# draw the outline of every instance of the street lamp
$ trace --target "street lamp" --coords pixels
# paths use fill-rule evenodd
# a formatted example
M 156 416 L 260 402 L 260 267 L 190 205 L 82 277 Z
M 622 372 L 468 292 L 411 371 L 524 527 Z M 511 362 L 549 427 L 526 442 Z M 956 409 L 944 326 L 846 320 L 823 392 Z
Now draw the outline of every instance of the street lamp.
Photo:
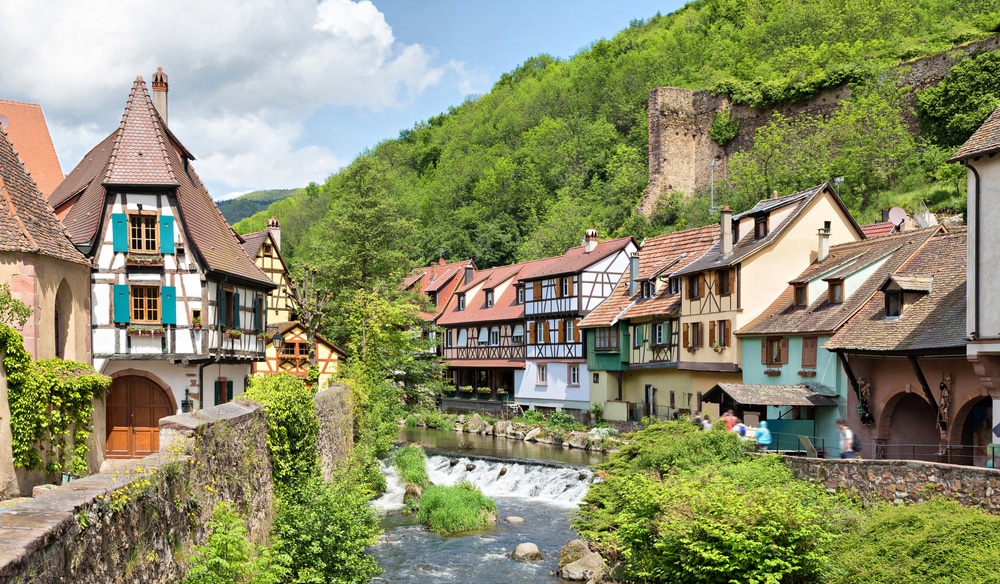
M 280 357 L 282 348 L 284 341 L 284 337 L 279 333 L 281 332 L 276 332 L 271 339 L 272 344 L 274 347 L 276 352 L 276 356 Z

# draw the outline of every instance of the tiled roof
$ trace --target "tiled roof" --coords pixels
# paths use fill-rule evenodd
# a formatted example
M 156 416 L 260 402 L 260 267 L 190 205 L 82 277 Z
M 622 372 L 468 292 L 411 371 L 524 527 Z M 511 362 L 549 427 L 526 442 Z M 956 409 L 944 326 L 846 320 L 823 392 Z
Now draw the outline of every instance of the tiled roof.
M 548 278 L 554 276 L 578 273 L 589 266 L 626 248 L 629 243 L 636 243 L 632 237 L 626 237 L 613 240 L 601 242 L 588 254 L 584 245 L 571 248 L 563 255 L 537 260 L 544 263 L 533 270 L 530 276 L 523 276 L 519 278 L 522 282 L 528 279 Z
M 736 264 L 779 239 L 784 232 L 817 197 L 827 191 L 848 219 L 860 233 L 861 229 L 835 192 L 829 187 L 828 182 L 815 187 L 789 195 L 760 201 L 751 210 L 733 216 L 734 223 L 744 217 L 773 212 L 778 208 L 792 206 L 792 211 L 776 226 L 772 226 L 765 238 L 755 239 L 753 230 L 743 235 L 739 241 L 734 242 L 732 252 L 723 258 L 721 251 L 721 242 L 718 242 L 699 259 L 677 273 L 681 275 L 728 267 Z
M 15 251 L 41 254 L 81 264 L 89 264 L 87 258 L 72 244 L 64 229 L 30 177 L 4 130 L 0 127 L 0 251 Z
M 959 149 L 948 162 L 960 161 L 967 158 L 1000 151 L 1000 108 L 999 106 Z
M 892 222 L 886 221 L 885 221 L 867 225 L 862 225 L 861 228 L 867 238 L 879 237 L 893 233 L 896 229 L 896 227 Z
M 116 185 L 137 185 L 174 189 L 181 214 L 179 224 L 186 232 L 196 254 L 209 272 L 229 275 L 271 289 L 276 285 L 258 268 L 242 247 L 240 238 L 229 226 L 190 163 L 193 157 L 169 130 L 156 112 L 141 77 L 136 77 L 119 128 L 89 152 L 50 197 L 49 202 L 60 213 L 64 213 L 63 222 L 76 245 L 93 245 L 102 219 L 106 192 L 103 181 Z
M 794 306 L 794 286 L 790 285 L 761 315 L 738 331 L 739 335 L 792 334 L 829 332 L 835 331 L 876 293 L 891 274 L 941 228 L 934 227 L 876 238 L 832 246 L 827 257 L 822 261 L 813 262 L 793 283 L 806 283 L 818 279 L 846 278 L 884 260 L 883 264 L 840 304 L 830 304 L 828 294 L 822 292 L 818 298 L 810 298 L 810 303 L 805 309 Z
M 966 230 L 955 230 L 950 233 L 942 233 L 928 239 L 922 248 L 898 268 L 895 273 L 923 278 L 934 278 L 931 291 L 912 304 L 904 308 L 900 318 L 885 319 L 884 295 L 881 291 L 873 295 L 824 346 L 828 349 L 888 352 L 910 352 L 943 349 L 959 350 L 966 345 Z
M 836 402 L 827 397 L 821 395 L 804 385 L 768 385 L 746 384 L 717 384 L 702 397 L 703 401 L 715 402 L 724 392 L 737 403 L 744 405 L 804 406 L 837 406 Z
M 245 234 L 241 236 L 243 248 L 247 255 L 252 259 L 256 258 L 264 241 L 269 233 L 269 231 L 266 230 Z
M 0 126 L 6 130 L 7 136 L 45 199 L 63 180 L 62 170 L 40 105 L 3 100 L 0 100 Z
M 905 291 L 932 292 L 933 277 L 926 277 L 901 274 L 894 274 L 888 278 L 902 290 Z
M 638 251 L 639 263 L 638 281 L 668 276 L 701 257 L 719 237 L 719 225 L 711 225 L 675 232 L 647 239 Z M 581 328 L 610 326 L 619 319 L 671 314 L 679 308 L 680 294 L 669 294 L 669 287 L 662 283 L 658 285 L 659 292 L 652 298 L 642 299 L 640 289 L 630 298 L 628 293 L 630 276 L 626 273 L 610 296 L 596 308 L 580 323 Z
M 456 291 L 464 286 L 464 275 L 467 267 L 476 268 L 472 260 L 464 260 L 459 262 L 449 263 L 434 263 L 428 266 L 415 268 L 405 280 L 402 286 L 404 290 L 409 290 L 424 295 L 430 292 L 435 293 L 436 306 L 434 312 L 421 312 L 422 317 L 428 320 L 433 320 L 440 316 L 450 299 Z
M 458 325 L 479 322 L 495 322 L 513 320 L 520 320 L 524 318 L 524 304 L 517 304 L 517 290 L 514 283 L 542 265 L 547 260 L 535 260 L 535 261 L 487 269 L 478 271 L 473 281 L 461 287 L 457 292 L 466 294 L 464 310 L 458 310 L 456 301 L 452 300 L 443 310 L 436 322 L 441 325 Z M 501 283 L 510 282 L 500 295 L 494 297 L 493 307 L 486 307 L 484 290 L 494 290 Z M 481 284 L 479 293 L 474 295 L 468 293 Z

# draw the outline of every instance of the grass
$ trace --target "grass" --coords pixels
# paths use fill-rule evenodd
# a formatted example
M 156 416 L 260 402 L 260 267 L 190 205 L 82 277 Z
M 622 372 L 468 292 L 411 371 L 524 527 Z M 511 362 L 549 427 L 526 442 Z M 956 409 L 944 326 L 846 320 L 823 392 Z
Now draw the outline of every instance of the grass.
M 414 484 L 422 488 L 426 488 L 430 484 L 426 469 L 426 455 L 421 447 L 413 445 L 408 445 L 395 451 L 392 457 L 392 463 L 403 483 L 409 483 Z
M 494 520 L 497 510 L 496 503 L 482 494 L 480 490 L 467 481 L 461 481 L 452 487 L 433 485 L 424 490 L 421 500 L 418 520 L 432 531 L 441 534 L 451 534 L 479 529 L 487 526 Z

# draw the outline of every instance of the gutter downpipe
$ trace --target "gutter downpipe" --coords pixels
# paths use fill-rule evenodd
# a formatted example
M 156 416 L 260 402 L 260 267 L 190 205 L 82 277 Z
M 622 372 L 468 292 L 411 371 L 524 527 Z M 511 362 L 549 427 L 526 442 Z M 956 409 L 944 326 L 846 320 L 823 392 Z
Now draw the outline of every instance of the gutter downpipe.
M 978 338 L 980 327 L 980 239 L 981 235 L 980 222 L 981 196 L 980 188 L 981 180 L 978 172 L 967 159 L 964 165 L 975 175 L 975 215 L 974 228 L 975 232 L 974 255 L 974 291 L 973 304 L 975 312 L 973 322 L 974 328 L 969 337 Z

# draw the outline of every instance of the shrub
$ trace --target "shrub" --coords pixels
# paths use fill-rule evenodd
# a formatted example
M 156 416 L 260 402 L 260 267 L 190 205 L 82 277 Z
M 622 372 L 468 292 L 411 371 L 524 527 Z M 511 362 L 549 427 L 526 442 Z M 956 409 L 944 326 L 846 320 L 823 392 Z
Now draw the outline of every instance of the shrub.
M 523 415 L 515 418 L 513 421 L 528 424 L 540 424 L 545 421 L 545 417 L 539 410 L 526 410 Z
M 733 118 L 731 108 L 727 107 L 716 112 L 709 130 L 710 137 L 715 143 L 724 148 L 734 139 L 738 136 L 740 124 L 739 119 Z
M 562 411 L 557 411 L 552 413 L 545 422 L 545 425 L 552 429 L 571 430 L 583 429 L 585 427 L 575 419 L 572 415 Z
M 707 465 L 739 462 L 745 453 L 752 449 L 752 445 L 732 433 L 720 432 L 706 432 L 686 421 L 675 421 L 661 422 L 650 419 L 647 427 L 633 434 L 603 468 L 610 471 L 638 471 L 683 472 L 695 470 Z
M 494 502 L 482 494 L 480 490 L 467 481 L 461 481 L 454 486 L 431 485 L 422 494 L 418 520 L 432 531 L 442 534 L 450 534 L 483 528 L 495 519 L 497 508 Z
M 262 584 L 275 584 L 286 581 L 289 571 L 286 565 L 290 562 L 290 557 L 281 554 L 273 555 L 268 548 L 258 546 L 251 541 L 244 522 L 228 502 L 220 501 L 213 509 L 212 518 L 207 524 L 209 535 L 204 545 L 195 546 L 187 561 L 189 569 L 183 584 L 241 584 L 245 583 Z
M 415 445 L 407 445 L 395 451 L 391 456 L 392 464 L 397 471 L 402 482 L 414 484 L 423 488 L 427 487 L 430 483 L 427 473 L 426 466 L 426 456 L 423 449 Z
M 318 458 L 317 439 L 319 426 L 312 395 L 302 380 L 291 375 L 283 374 L 251 377 L 244 398 L 261 403 L 267 416 L 268 430 L 267 442 L 272 462 L 272 470 L 276 486 L 288 487 L 309 479 L 318 473 Z

